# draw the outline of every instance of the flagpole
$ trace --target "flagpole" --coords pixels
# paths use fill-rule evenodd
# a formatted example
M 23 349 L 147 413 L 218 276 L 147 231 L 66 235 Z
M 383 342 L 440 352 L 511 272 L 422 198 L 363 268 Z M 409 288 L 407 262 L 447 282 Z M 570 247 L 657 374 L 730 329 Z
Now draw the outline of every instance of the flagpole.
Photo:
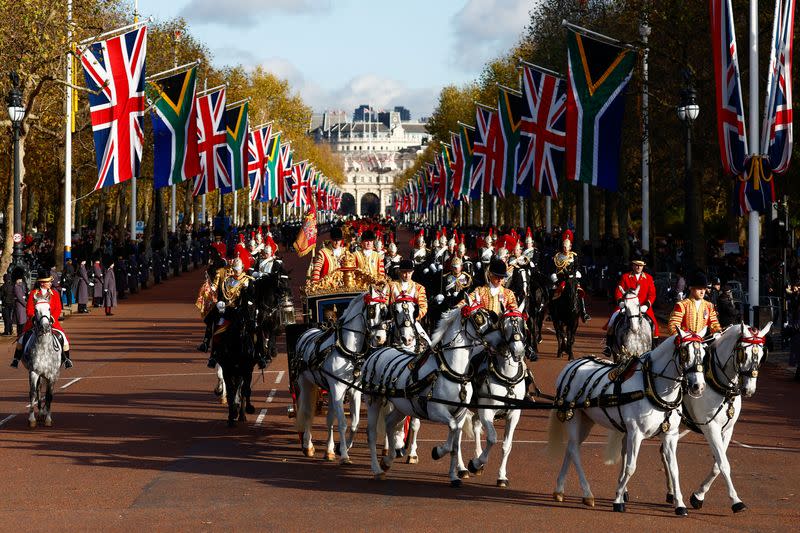
M 176 184 L 173 183 L 171 186 L 171 202 L 170 206 L 171 226 L 171 231 L 174 235 L 176 232 Z M 173 69 L 177 68 L 178 64 L 177 57 L 177 42 L 179 38 L 177 34 L 173 34 L 173 45 L 172 49 L 173 61 Z
M 201 198 L 202 202 L 202 220 L 204 225 L 207 225 L 208 222 L 206 214 L 206 194 L 203 194 Z
M 480 199 L 480 214 L 479 219 L 481 228 L 485 227 L 484 226 L 484 194 L 485 193 L 481 192 Z
M 519 206 L 520 210 L 519 225 L 522 229 L 526 226 L 525 221 L 525 201 L 524 197 L 520 196 L 519 199 Z
M 238 226 L 238 190 L 234 189 L 233 192 L 233 222 L 235 226 Z
M 547 234 L 552 232 L 552 196 L 545 196 L 545 204 L 546 214 L 545 218 L 546 228 Z
M 134 174 L 131 179 L 130 190 L 131 194 L 129 222 L 129 226 L 132 242 L 136 241 L 137 204 L 137 176 Z M 138 8 L 139 0 L 134 0 L 134 25 L 138 24 L 139 18 L 139 12 Z
M 63 258 L 65 264 L 71 258 L 72 222 L 72 134 L 73 109 L 72 94 L 74 89 L 70 86 L 66 86 L 66 101 L 65 99 L 66 111 L 65 142 L 65 172 L 64 235 L 64 253 Z M 67 43 L 72 48 L 72 0 L 67 0 Z M 72 72 L 73 56 L 68 53 L 66 64 L 66 79 L 67 83 L 72 83 Z
M 492 199 L 492 211 L 491 215 L 492 225 L 496 228 L 498 223 L 497 220 L 497 196 L 493 194 Z
M 649 96 L 648 91 L 649 75 L 648 66 L 649 53 L 648 38 L 651 32 L 647 17 L 646 10 L 639 28 L 642 44 L 642 95 L 641 112 L 642 134 L 642 159 L 641 163 L 642 173 L 642 215 L 641 238 L 642 251 L 646 254 L 650 251 L 650 179 L 649 170 L 650 156 L 649 133 Z
M 749 58 L 750 78 L 749 103 L 749 144 L 751 155 L 756 156 L 759 152 L 759 135 L 760 131 L 758 107 L 759 103 L 758 56 L 758 0 L 750 0 L 750 17 L 749 34 L 750 54 Z M 760 214 L 757 210 L 753 210 L 749 213 L 748 234 L 748 289 L 750 312 L 750 324 L 755 327 L 759 326 L 758 310 L 760 301 L 759 294 L 759 285 L 760 267 L 759 260 L 760 238 Z

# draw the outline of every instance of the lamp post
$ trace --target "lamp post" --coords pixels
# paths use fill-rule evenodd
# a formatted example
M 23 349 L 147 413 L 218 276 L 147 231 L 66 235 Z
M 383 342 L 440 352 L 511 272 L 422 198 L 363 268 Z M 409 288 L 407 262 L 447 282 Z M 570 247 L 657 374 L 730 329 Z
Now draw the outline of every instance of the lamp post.
M 22 239 L 21 214 L 20 169 L 20 160 L 19 141 L 25 110 L 23 103 L 23 96 L 19 78 L 16 72 L 11 72 L 10 76 L 12 87 L 6 98 L 9 117 L 12 125 L 12 134 L 14 145 L 14 187 L 13 191 L 14 197 L 14 240 L 12 262 L 13 267 L 22 266 Z
M 692 264 L 696 261 L 698 252 L 695 248 L 692 236 L 697 229 L 692 226 L 696 217 L 694 197 L 697 193 L 694 181 L 692 177 L 692 123 L 698 117 L 700 109 L 697 103 L 696 92 L 690 82 L 688 74 L 685 74 L 687 85 L 681 92 L 680 104 L 677 108 L 678 117 L 685 125 L 686 140 L 685 151 L 685 211 L 684 220 L 685 226 L 684 265 Z

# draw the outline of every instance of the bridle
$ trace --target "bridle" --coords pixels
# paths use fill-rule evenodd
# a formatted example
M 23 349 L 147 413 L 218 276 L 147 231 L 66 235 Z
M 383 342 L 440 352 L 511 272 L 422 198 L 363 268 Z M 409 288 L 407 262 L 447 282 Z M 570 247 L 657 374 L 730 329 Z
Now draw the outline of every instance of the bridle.
M 735 396 L 739 394 L 740 378 L 750 378 L 754 379 L 758 378 L 761 361 L 761 352 L 765 343 L 765 339 L 756 335 L 757 331 L 750 329 L 750 336 L 740 335 L 733 351 L 724 362 L 719 360 L 719 353 L 713 346 L 709 354 L 710 362 L 706 375 L 709 382 L 719 393 L 728 396 Z M 751 347 L 751 354 L 755 359 L 755 363 L 745 370 L 744 366 L 749 360 L 747 348 Z M 733 366 L 735 374 L 731 377 L 723 371 L 733 359 Z M 722 377 L 729 383 L 724 385 Z
M 625 317 L 629 319 L 638 318 L 641 320 L 642 314 L 640 305 L 636 305 L 637 314 L 632 314 L 628 315 L 625 311 Z M 638 302 L 638 295 L 633 293 L 632 291 L 627 291 L 624 295 L 624 300 L 630 300 L 634 299 Z M 627 312 L 628 307 L 626 304 L 624 308 Z
M 511 359 L 515 362 L 520 362 L 522 359 L 522 355 L 518 356 L 509 349 L 512 342 L 523 342 L 527 328 L 528 314 L 511 310 L 506 312 L 498 319 L 498 327 L 503 343 L 507 348 Z M 506 334 L 506 329 L 505 324 L 510 321 L 511 326 L 510 339 Z

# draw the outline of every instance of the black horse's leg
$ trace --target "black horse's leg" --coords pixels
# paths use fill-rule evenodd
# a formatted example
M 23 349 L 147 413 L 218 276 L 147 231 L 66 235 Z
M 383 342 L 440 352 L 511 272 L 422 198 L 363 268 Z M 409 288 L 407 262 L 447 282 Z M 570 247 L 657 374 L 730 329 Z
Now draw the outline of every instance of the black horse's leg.
M 228 404 L 228 427 L 235 427 L 235 422 L 237 409 L 236 402 L 236 398 L 238 391 L 236 385 L 236 381 L 229 370 L 223 367 L 223 378 L 226 388 L 226 393 Z
M 251 366 L 248 371 L 246 371 L 243 378 L 242 393 L 243 398 L 243 402 L 245 406 L 244 409 L 247 414 L 255 414 L 255 408 L 251 402 L 252 387 L 253 373 L 253 369 Z
M 237 389 L 239 397 L 239 401 L 237 405 L 237 420 L 240 422 L 246 422 L 245 408 L 246 409 L 245 405 L 247 401 L 245 395 L 245 387 L 249 388 L 249 384 L 246 380 L 246 375 L 241 375 L 237 377 Z

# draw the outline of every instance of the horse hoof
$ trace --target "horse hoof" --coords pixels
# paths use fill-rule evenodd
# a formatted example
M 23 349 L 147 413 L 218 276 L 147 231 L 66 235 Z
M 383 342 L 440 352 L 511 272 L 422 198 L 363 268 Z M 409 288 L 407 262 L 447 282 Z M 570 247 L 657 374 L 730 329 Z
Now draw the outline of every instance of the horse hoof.
M 629 502 L 629 494 L 627 490 L 626 490 L 623 495 L 623 500 L 625 503 Z
M 382 481 L 386 479 L 386 474 L 383 472 L 382 472 L 378 474 L 374 474 L 374 479 L 380 481 Z
M 236 421 L 233 419 L 228 419 L 227 423 L 227 427 L 232 428 L 236 426 Z
M 479 470 L 479 468 L 475 466 L 474 461 L 476 460 L 474 459 L 473 459 L 468 462 L 467 466 L 469 471 L 473 474 L 477 474 Z
M 227 398 L 226 398 L 223 396 L 222 396 L 220 401 L 223 406 L 227 406 L 228 404 Z
M 625 503 L 613 503 L 613 512 L 618 512 L 623 513 L 626 511 L 625 507 Z
M 671 504 L 675 503 L 674 502 L 674 495 L 668 493 L 666 496 L 666 503 Z
M 47 427 L 52 427 L 53 425 L 52 419 L 48 418 L 46 418 L 44 422 L 44 426 Z
M 406 463 L 409 464 L 418 464 L 419 460 L 418 456 L 414 455 L 412 456 L 410 455 L 406 457 Z
M 349 458 L 345 458 L 340 461 L 340 465 L 344 466 L 353 464 L 351 459 Z
M 688 511 L 686 507 L 678 507 L 676 508 L 675 509 L 675 514 L 678 516 L 688 516 Z
M 460 480 L 461 479 L 467 479 L 470 477 L 469 472 L 469 471 L 465 469 L 463 470 L 458 470 L 457 474 Z
M 595 507 L 595 498 L 593 497 L 583 497 L 582 500 L 583 505 L 590 507 Z
M 746 510 L 747 506 L 741 501 L 737 503 L 732 505 L 732 511 L 735 513 L 739 513 Z
M 309 458 L 314 457 L 315 453 L 315 449 L 313 445 L 307 448 L 303 448 L 303 452 L 304 456 Z
M 435 461 L 440 459 L 442 456 L 439 454 L 438 447 L 433 447 L 431 451 L 431 455 L 433 460 Z
M 559 502 L 563 502 L 564 500 L 564 493 L 562 492 L 555 492 L 554 491 L 553 496 L 554 501 Z
M 247 404 L 245 408 L 245 412 L 248 414 L 254 414 L 255 412 L 255 407 L 251 404 Z
M 694 509 L 701 509 L 703 505 L 703 500 L 698 499 L 694 493 L 693 492 L 690 499 L 690 503 Z
M 381 458 L 380 462 L 380 466 L 383 471 L 385 472 L 391 469 L 391 464 L 387 464 L 384 459 L 385 458 Z
M 34 429 L 37 427 L 37 423 L 36 419 L 30 419 L 29 422 L 29 428 Z
M 331 462 L 335 461 L 336 455 L 335 453 L 331 452 L 326 452 L 325 457 L 325 461 L 330 462 Z
M 497 487 L 503 488 L 507 488 L 509 485 L 509 483 L 507 479 L 498 479 L 496 483 Z
M 405 452 L 406 451 L 402 448 L 399 448 L 395 449 L 395 459 L 401 458 L 404 456 Z
M 459 488 L 461 487 L 463 483 L 461 480 L 462 479 L 454 479 L 456 480 L 451 480 L 450 483 L 451 487 L 455 488 Z

